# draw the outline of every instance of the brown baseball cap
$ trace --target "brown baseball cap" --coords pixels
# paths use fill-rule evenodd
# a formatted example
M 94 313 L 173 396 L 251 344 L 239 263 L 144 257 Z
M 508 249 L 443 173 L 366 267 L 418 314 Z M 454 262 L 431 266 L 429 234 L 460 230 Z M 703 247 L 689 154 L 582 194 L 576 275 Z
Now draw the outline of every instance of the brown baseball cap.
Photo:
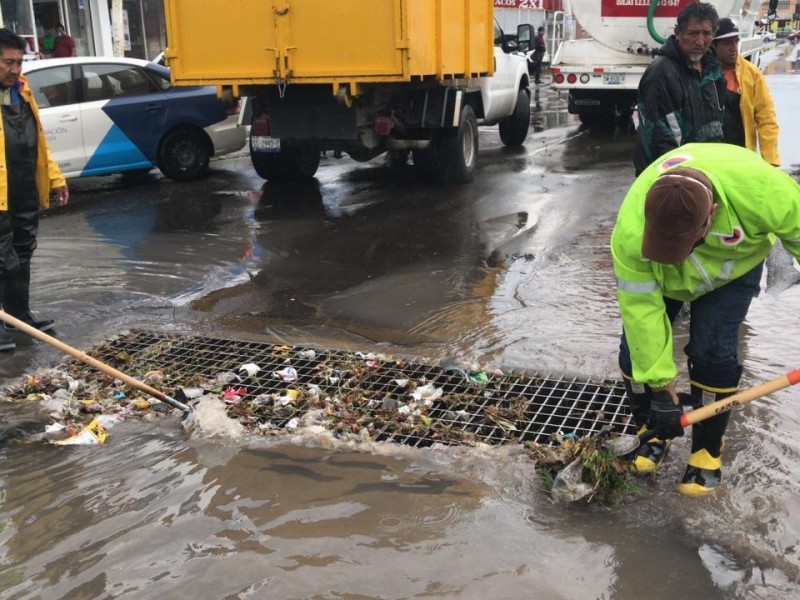
M 695 169 L 684 167 L 675 167 L 660 175 L 651 186 L 646 196 L 644 208 L 645 222 L 642 250 L 642 256 L 652 261 L 665 264 L 679 264 L 690 255 L 695 244 L 706 228 L 713 203 L 713 186 L 706 175 Z

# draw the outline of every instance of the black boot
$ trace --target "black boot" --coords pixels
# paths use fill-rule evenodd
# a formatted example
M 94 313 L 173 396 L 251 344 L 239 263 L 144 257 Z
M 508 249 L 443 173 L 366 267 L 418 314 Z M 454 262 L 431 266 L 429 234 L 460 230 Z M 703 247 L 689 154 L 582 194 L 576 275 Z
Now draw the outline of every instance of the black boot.
M 54 326 L 54 321 L 50 319 L 37 320 L 31 315 L 29 304 L 30 272 L 30 261 L 21 264 L 19 270 L 7 275 L 2 295 L 2 302 L 4 310 L 9 314 L 37 329 L 44 332 L 52 330 Z M 13 326 L 4 323 L 6 331 L 16 331 Z
M 15 342 L 4 330 L 0 329 L 0 351 L 5 351 L 12 350 L 16 348 Z M 5 284 L 5 280 L 0 279 L 0 298 L 2 298 Z
M 623 377 L 626 393 L 627 402 L 637 428 L 637 434 L 643 433 L 647 428 L 652 392 L 651 388 L 644 384 L 636 384 L 626 377 Z M 672 440 L 663 440 L 654 438 L 640 445 L 630 468 L 632 472 L 639 474 L 648 474 L 656 471 L 666 457 Z
M 722 465 L 721 454 L 724 443 L 723 438 L 730 418 L 731 412 L 725 412 L 693 425 L 691 454 L 682 480 L 678 487 L 680 493 L 691 496 L 701 496 L 711 493 L 720 485 L 722 476 Z M 734 394 L 735 392 L 715 393 L 711 401 L 721 400 Z M 703 398 L 703 390 L 692 385 L 692 394 L 697 397 Z M 711 402 L 706 402 L 704 397 L 704 405 Z

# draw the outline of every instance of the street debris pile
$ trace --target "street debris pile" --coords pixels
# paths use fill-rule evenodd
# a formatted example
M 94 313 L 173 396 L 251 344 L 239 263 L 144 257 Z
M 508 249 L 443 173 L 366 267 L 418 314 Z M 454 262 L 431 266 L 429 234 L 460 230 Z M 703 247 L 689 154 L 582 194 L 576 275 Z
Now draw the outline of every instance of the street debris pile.
M 434 445 L 522 444 L 545 473 L 554 473 L 581 457 L 584 464 L 582 483 L 593 485 L 593 491 L 584 496 L 602 502 L 609 500 L 604 487 L 618 487 L 619 460 L 601 461 L 599 452 L 590 453 L 591 439 L 601 432 L 632 433 L 620 382 L 592 382 L 575 378 L 516 375 L 492 371 L 425 365 L 386 355 L 211 338 L 168 335 L 137 331 L 106 342 L 86 354 L 173 396 L 178 395 L 195 408 L 188 428 L 211 438 L 222 430 L 228 439 L 246 434 L 285 435 L 305 431 L 338 440 L 385 441 L 421 447 Z M 26 377 L 4 394 L 11 401 L 40 401 L 52 420 L 45 438 L 58 443 L 102 443 L 106 429 L 119 419 L 136 418 L 152 419 L 172 411 L 171 407 L 145 395 L 80 362 L 68 361 L 51 370 Z
M 629 471 L 628 457 L 615 455 L 613 451 L 604 445 L 604 441 L 608 439 L 607 431 L 600 434 L 565 438 L 556 435 L 559 445 L 555 447 L 537 445 L 529 449 L 536 463 L 537 469 L 555 500 L 564 503 L 582 500 L 608 506 L 612 505 L 628 494 L 639 490 Z

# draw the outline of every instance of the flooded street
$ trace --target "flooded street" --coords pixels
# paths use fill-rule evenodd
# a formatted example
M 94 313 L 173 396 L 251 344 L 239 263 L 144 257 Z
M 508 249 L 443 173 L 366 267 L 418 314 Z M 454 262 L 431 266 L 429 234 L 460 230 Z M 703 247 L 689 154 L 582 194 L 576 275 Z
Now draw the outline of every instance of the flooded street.
M 189 440 L 177 418 L 117 425 L 104 446 L 64 448 L 16 441 L 0 446 L 0 597 L 20 599 L 161 598 L 391 599 L 410 598 L 664 599 L 797 598 L 800 592 L 800 417 L 798 392 L 785 390 L 737 412 L 726 437 L 724 486 L 712 497 L 691 500 L 674 492 L 689 453 L 688 438 L 677 439 L 666 467 L 615 508 L 552 504 L 529 460 L 511 448 L 417 449 L 377 443 L 367 451 L 252 438 L 240 446 Z M 382 157 L 366 164 L 326 156 L 313 184 L 265 185 L 244 157 L 216 161 L 207 180 L 179 185 L 154 174 L 132 186 L 117 177 L 72 182 L 73 203 L 44 217 L 33 265 L 33 310 L 56 319 L 58 338 L 83 350 L 129 330 L 141 329 L 387 353 L 455 364 L 616 379 L 619 323 L 608 241 L 619 204 L 633 179 L 633 136 L 625 132 L 583 131 L 554 92 L 544 85 L 533 99 L 532 132 L 523 149 L 505 149 L 494 127 L 481 131 L 478 175 L 469 185 L 445 187 L 418 182 L 412 164 L 392 169 Z M 799 366 L 800 272 L 780 253 L 770 264 L 744 327 L 741 350 L 748 388 Z M 781 57 L 767 76 L 779 112 L 783 169 L 800 170 L 797 105 L 800 78 Z M 55 349 L 17 335 L 18 350 L 0 357 L 0 376 L 5 384 L 63 359 Z M 41 431 L 46 419 L 34 405 L 0 405 L 4 430 Z M 678 357 L 687 332 L 679 327 Z

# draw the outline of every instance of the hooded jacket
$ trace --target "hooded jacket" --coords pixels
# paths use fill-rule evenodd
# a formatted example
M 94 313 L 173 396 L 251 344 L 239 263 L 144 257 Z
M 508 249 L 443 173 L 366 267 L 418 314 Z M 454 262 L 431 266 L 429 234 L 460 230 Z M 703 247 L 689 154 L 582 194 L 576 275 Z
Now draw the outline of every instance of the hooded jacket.
M 701 58 L 702 74 L 694 68 L 686 55 L 682 52 L 673 34 L 659 50 L 656 57 L 644 72 L 638 88 L 639 133 L 634 160 L 637 175 L 643 171 L 651 162 L 670 150 L 687 143 L 696 142 L 723 142 L 722 117 L 726 85 L 719 62 L 711 51 Z
M 38 107 L 28 86 L 27 79 L 21 75 L 19 79 L 19 86 L 17 91 L 22 99 L 29 104 L 37 126 L 38 149 L 35 175 L 39 204 L 43 208 L 49 207 L 50 190 L 65 186 L 66 182 L 57 164 L 51 157 L 46 141 L 39 114 Z M 0 119 L 0 211 L 8 211 L 8 175 L 6 169 L 7 162 L 5 152 L 5 133 L 2 119 Z
M 735 71 L 741 94 L 740 105 L 740 111 L 746 147 L 754 151 L 759 151 L 764 160 L 775 166 L 780 166 L 780 159 L 778 151 L 778 140 L 779 128 L 772 98 L 763 75 L 759 69 L 749 61 L 738 54 L 735 66 Z
M 770 254 L 776 236 L 787 251 L 800 261 L 800 186 L 787 174 L 763 161 L 759 155 L 745 148 L 728 144 L 705 143 L 685 145 L 663 156 L 636 179 L 622 203 L 611 238 L 611 251 L 617 284 L 617 296 L 625 334 L 630 348 L 634 382 L 663 387 L 676 377 L 677 371 L 673 358 L 672 328 L 666 313 L 663 297 L 689 302 L 720 287 L 752 270 Z M 644 258 L 641 251 L 645 220 L 644 213 L 645 196 L 654 180 L 665 171 L 677 166 L 694 168 L 704 173 L 713 183 L 714 202 L 718 205 L 707 236 L 680 265 L 669 265 L 652 262 Z

